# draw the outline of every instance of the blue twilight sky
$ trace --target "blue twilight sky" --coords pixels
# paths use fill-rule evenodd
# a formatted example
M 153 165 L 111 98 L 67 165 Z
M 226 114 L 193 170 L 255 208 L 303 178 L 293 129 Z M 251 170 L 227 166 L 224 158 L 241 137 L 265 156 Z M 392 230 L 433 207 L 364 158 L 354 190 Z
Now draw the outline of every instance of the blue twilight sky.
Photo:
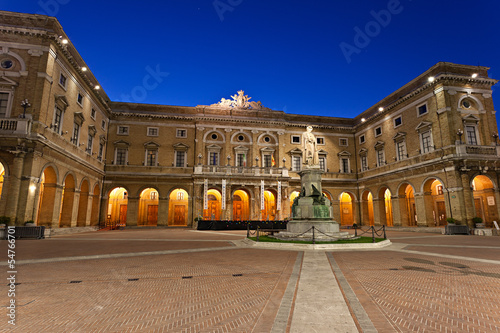
M 270 108 L 291 113 L 346 117 L 356 116 L 439 61 L 491 67 L 490 77 L 500 79 L 500 29 L 498 25 L 499 0 L 464 1 L 460 0 L 425 1 L 409 0 L 298 1 L 294 0 L 222 0 L 110 1 L 76 0 L 0 1 L 1 10 L 31 13 L 43 13 L 57 17 L 69 37 L 111 100 L 158 104 L 190 106 L 213 104 L 241 89 L 255 100 Z M 499 87 L 492 93 L 497 109 L 500 102 Z M 354 40 L 358 31 L 368 33 L 367 38 Z M 346 57 L 340 45 L 350 48 Z M 150 72 L 157 73 L 143 83 Z

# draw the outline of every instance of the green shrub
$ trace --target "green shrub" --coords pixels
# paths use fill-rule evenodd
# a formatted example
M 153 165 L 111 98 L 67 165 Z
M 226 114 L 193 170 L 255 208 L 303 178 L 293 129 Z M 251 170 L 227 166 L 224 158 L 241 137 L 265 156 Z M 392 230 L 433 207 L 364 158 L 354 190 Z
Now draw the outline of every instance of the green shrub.
M 458 220 L 457 220 L 453 218 L 447 218 L 447 222 L 450 224 L 458 224 Z
M 475 225 L 479 223 L 482 223 L 483 221 L 483 219 L 479 217 L 476 217 L 472 218 L 472 221 L 474 224 Z
M 27 220 L 29 221 L 25 221 L 24 225 L 26 226 L 28 224 L 35 224 L 35 221 L 31 220 Z
M 7 216 L 0 216 L 0 224 L 2 224 L 9 225 L 11 220 L 11 218 Z

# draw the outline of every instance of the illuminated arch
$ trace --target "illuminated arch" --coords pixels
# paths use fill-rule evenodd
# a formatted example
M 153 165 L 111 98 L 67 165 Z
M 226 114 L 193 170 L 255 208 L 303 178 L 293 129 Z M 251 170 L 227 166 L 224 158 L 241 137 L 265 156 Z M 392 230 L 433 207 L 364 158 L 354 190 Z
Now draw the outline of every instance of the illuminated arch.
M 176 188 L 170 192 L 169 199 L 169 211 L 168 222 L 167 222 L 169 226 L 186 226 L 187 224 L 189 213 L 189 194 L 185 189 L 181 188 Z
M 157 226 L 158 220 L 158 214 L 159 194 L 156 188 L 149 187 L 142 190 L 139 196 L 138 217 L 137 226 Z
M 108 203 L 106 221 L 111 225 L 126 226 L 128 203 L 128 190 L 123 187 L 116 187 L 108 192 Z
M 234 191 L 232 200 L 233 204 L 233 220 L 241 221 L 250 220 L 250 196 L 247 191 L 242 189 L 237 189 L 239 190 Z
M 487 227 L 493 227 L 493 221 L 499 221 L 498 206 L 497 199 L 495 193 L 495 185 L 493 181 L 486 175 L 477 175 L 472 179 L 471 183 L 473 191 L 475 217 L 480 217 Z

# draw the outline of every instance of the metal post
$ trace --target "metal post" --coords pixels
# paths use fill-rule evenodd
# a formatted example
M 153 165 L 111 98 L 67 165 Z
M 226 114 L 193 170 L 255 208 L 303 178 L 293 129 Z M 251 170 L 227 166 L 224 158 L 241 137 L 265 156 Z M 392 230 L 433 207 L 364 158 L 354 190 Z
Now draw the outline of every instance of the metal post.
M 375 228 L 374 226 L 370 227 L 372 228 L 372 243 L 375 243 Z
M 247 223 L 247 238 L 249 238 L 250 232 L 250 225 L 251 224 Z
M 386 234 L 385 224 L 383 227 L 384 236 L 384 240 L 386 240 L 387 239 Z
M 357 225 L 354 226 L 355 232 L 355 237 L 357 237 Z
M 313 225 L 312 229 L 312 233 L 313 235 L 312 240 L 312 244 L 315 244 L 315 228 Z
M 259 242 L 259 231 L 260 227 L 258 226 L 257 225 L 256 234 L 256 241 Z

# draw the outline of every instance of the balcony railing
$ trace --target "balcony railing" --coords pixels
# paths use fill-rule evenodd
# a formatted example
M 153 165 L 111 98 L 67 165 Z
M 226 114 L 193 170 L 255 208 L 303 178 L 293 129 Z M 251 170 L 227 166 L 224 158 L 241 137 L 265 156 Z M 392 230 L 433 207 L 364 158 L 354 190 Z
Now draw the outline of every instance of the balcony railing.
M 30 132 L 31 124 L 31 120 L 28 118 L 5 118 L 0 120 L 0 134 L 18 134 L 25 135 Z
M 483 155 L 496 156 L 500 156 L 500 146 L 487 146 L 473 145 L 461 144 L 457 144 L 456 146 L 457 154 L 460 155 Z
M 195 167 L 194 174 L 226 174 L 246 176 L 258 176 L 262 175 L 279 176 L 288 177 L 288 170 L 283 168 L 277 168 L 255 167 L 247 167 L 225 166 L 215 166 L 199 165 Z

